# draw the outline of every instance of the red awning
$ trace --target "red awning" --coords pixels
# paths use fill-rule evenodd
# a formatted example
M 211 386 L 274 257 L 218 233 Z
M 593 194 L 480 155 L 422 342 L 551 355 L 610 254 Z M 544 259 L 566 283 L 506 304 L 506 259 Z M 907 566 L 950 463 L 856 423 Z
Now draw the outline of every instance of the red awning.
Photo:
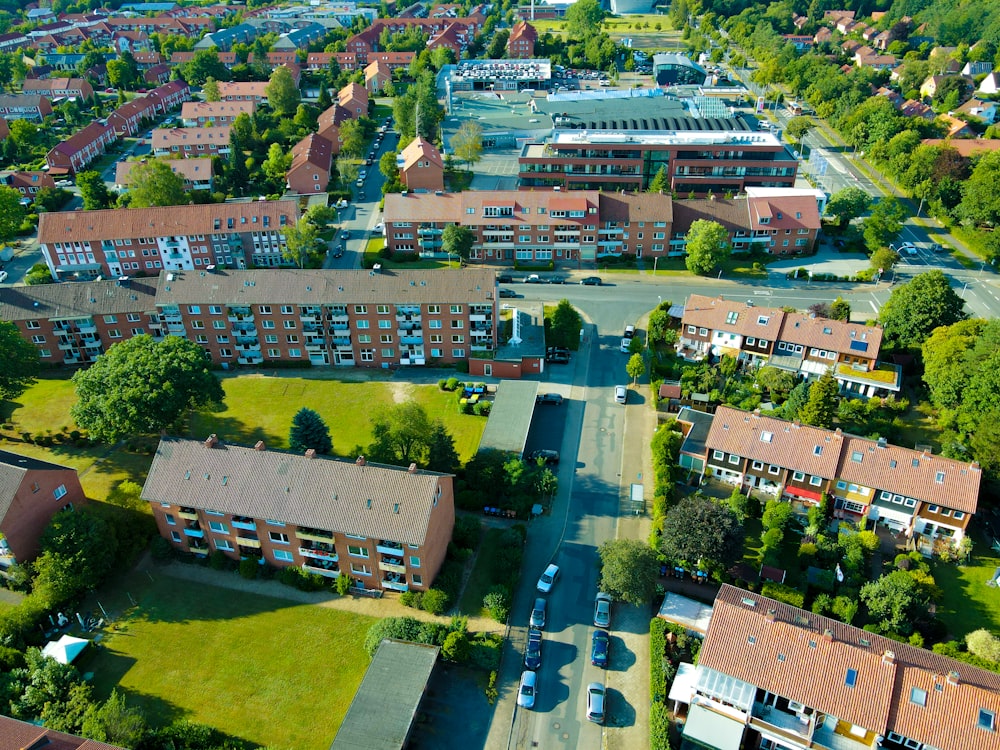
M 803 488 L 788 486 L 784 487 L 784 494 L 799 498 L 813 501 L 818 503 L 821 499 L 821 492 Z

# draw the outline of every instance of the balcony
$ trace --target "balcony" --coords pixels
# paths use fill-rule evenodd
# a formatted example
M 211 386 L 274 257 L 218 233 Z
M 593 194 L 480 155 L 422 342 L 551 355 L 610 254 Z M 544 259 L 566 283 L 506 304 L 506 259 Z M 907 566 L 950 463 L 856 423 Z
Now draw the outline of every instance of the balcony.
M 257 549 L 261 548 L 260 540 L 255 536 L 246 536 L 238 535 L 235 540 L 239 546 Z
M 305 546 L 299 547 L 299 552 L 301 556 L 318 560 L 333 562 L 337 562 L 339 557 L 335 550 L 329 545 L 322 545 L 318 544 L 314 546 Z M 324 548 L 329 546 L 329 550 Z
M 387 557 L 383 556 L 379 561 L 378 565 L 379 569 L 384 571 L 401 574 L 406 574 L 406 569 L 401 558 Z
M 76 344 L 72 342 L 61 343 L 57 344 L 58 349 L 64 351 L 70 351 L 76 348 Z
M 339 567 L 335 564 L 329 568 L 309 563 L 303 563 L 301 567 L 304 570 L 310 573 L 314 573 L 325 577 L 338 578 L 340 574 Z
M 184 529 L 184 534 L 189 537 L 200 538 L 204 538 L 204 532 L 197 521 L 189 522 Z
M 404 576 L 389 574 L 381 582 L 382 588 L 401 592 L 405 592 L 409 590 Z
M 380 540 L 377 544 L 376 549 L 380 554 L 387 555 L 394 557 L 403 557 L 403 545 L 393 542 L 384 540 Z
M 232 519 L 232 524 L 234 528 L 242 530 L 256 531 L 257 527 L 254 519 L 243 516 L 234 516 Z
M 247 313 L 245 314 L 232 314 L 228 315 L 228 322 L 236 324 L 240 323 L 247 324 L 254 324 L 254 318 L 253 314 Z
M 92 324 L 84 324 L 80 325 L 79 330 L 80 334 L 96 334 L 97 330 L 96 325 Z
M 210 550 L 206 542 L 189 542 L 189 551 L 194 554 L 201 555 L 205 555 L 209 554 Z
M 258 354 L 256 356 L 238 357 L 237 360 L 238 364 L 245 365 L 254 365 L 259 364 L 263 362 L 263 357 Z
M 198 514 L 196 509 L 188 507 L 182 507 L 178 512 L 178 516 L 186 520 L 197 521 L 199 520 Z

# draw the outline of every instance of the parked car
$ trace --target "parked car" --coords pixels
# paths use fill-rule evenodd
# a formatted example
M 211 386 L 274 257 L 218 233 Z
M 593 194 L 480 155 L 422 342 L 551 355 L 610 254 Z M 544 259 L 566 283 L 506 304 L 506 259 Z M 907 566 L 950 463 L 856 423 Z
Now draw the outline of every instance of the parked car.
M 62 188 L 69 187 L 73 185 L 72 181 L 67 179 L 61 179 L 63 180 L 56 181 L 55 184 L 58 187 Z
M 506 288 L 500 287 L 497 295 L 501 298 L 516 298 L 517 294 L 512 290 Z
M 635 325 L 626 325 L 623 336 L 629 339 L 633 338 L 635 334 Z
M 552 393 L 546 393 L 536 395 L 536 404 L 544 404 L 561 405 L 563 402 L 563 398 L 560 394 Z
M 9 277 L 9 273 L 8 272 L 4 270 L 0 270 L 0 283 L 4 283 L 7 279 Z
M 589 285 L 600 286 L 602 283 L 601 278 L 596 276 L 586 277 L 580 281 L 581 285 Z
M 541 461 L 546 464 L 558 464 L 560 456 L 557 450 L 545 449 L 539 449 L 529 453 L 527 457 L 528 461 L 533 462 Z
M 600 592 L 595 596 L 595 602 L 594 625 L 600 628 L 608 628 L 610 625 L 610 616 L 612 597 L 606 593 Z
M 340 258 L 344 255 L 345 249 L 343 244 L 337 246 L 333 253 L 333 258 Z
M 606 689 L 601 683 L 593 682 L 588 685 L 586 699 L 586 715 L 588 720 L 599 724 L 603 724 L 605 719 L 605 707 Z
M 614 392 L 615 396 L 615 402 L 622 404 L 626 404 L 628 396 L 628 390 L 627 386 L 623 385 L 617 385 Z
M 521 676 L 517 701 L 518 706 L 530 709 L 535 706 L 536 686 L 537 676 L 535 671 L 529 670 L 525 670 Z
M 607 668 L 609 658 L 610 638 L 608 633 L 604 630 L 598 629 L 592 635 L 591 660 L 592 665 L 602 668 Z
M 620 351 L 624 353 L 629 353 L 631 350 L 631 343 L 632 339 L 628 338 L 622 338 L 620 344 Z
M 551 352 L 546 354 L 546 361 L 553 364 L 568 364 L 570 361 L 570 355 L 566 352 Z
M 340 238 L 342 241 L 346 241 L 349 237 L 349 231 L 345 229 L 346 230 L 342 230 L 340 234 Z
M 373 231 L 376 234 L 382 234 L 384 231 L 384 222 L 379 222 L 374 226 Z
M 549 564 L 541 576 L 536 586 L 537 590 L 542 593 L 550 593 L 551 590 L 559 575 L 559 567 L 554 564 Z
M 499 284 L 508 283 L 513 283 L 513 278 L 511 274 L 507 273 L 498 273 L 496 278 Z
M 536 598 L 534 603 L 529 622 L 529 626 L 539 630 L 543 630 L 546 622 L 546 609 L 547 603 L 544 598 Z
M 547 278 L 548 283 L 553 284 L 564 284 L 567 278 L 563 276 L 551 276 Z
M 525 667 L 530 670 L 536 670 L 540 667 L 541 663 L 542 632 L 534 629 L 529 629 L 528 640 L 524 660 Z
M 524 283 L 530 283 L 539 284 L 544 283 L 540 276 L 537 274 L 531 274 L 524 278 Z

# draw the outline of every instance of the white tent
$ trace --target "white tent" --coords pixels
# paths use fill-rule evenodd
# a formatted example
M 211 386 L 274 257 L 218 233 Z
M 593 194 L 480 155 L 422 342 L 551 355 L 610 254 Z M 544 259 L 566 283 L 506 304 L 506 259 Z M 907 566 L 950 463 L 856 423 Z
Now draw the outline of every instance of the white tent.
M 57 641 L 53 641 L 46 644 L 42 652 L 44 656 L 50 657 L 62 664 L 71 664 L 85 648 L 89 642 L 88 640 L 74 637 L 68 635 L 64 635 Z

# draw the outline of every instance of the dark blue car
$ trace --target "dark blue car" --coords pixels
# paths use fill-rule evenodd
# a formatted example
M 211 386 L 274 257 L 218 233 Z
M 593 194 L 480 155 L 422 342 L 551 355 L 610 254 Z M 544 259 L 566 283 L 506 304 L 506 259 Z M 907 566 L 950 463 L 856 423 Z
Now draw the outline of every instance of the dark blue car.
M 530 629 L 528 636 L 528 641 L 525 653 L 524 662 L 526 668 L 530 670 L 536 670 L 540 667 L 541 659 L 542 634 L 540 630 Z
M 594 631 L 592 638 L 591 661 L 593 665 L 603 668 L 607 668 L 609 656 L 610 637 L 607 631 L 598 629 Z

